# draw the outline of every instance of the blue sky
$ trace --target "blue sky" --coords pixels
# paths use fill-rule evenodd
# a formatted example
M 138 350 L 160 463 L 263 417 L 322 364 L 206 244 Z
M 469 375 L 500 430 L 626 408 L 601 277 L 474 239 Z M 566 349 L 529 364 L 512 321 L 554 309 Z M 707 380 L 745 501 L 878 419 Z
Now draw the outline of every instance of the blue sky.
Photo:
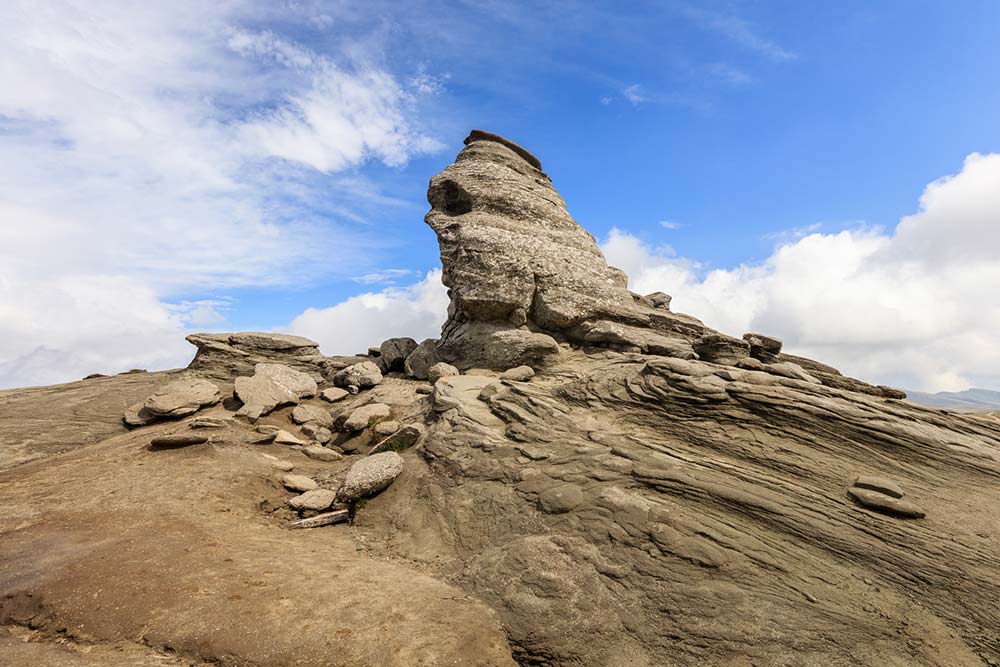
M 179 341 L 188 330 L 282 329 L 314 336 L 329 354 L 357 351 L 385 336 L 433 332 L 442 299 L 425 277 L 439 264 L 435 239 L 423 222 L 426 182 L 452 160 L 470 128 L 504 133 L 538 155 L 575 216 L 639 285 L 674 293 L 677 305 L 725 330 L 767 326 L 790 346 L 872 380 L 926 389 L 960 389 L 972 384 L 1000 387 L 1000 359 L 985 352 L 1000 314 L 980 304 L 996 282 L 996 261 L 976 256 L 1000 204 L 989 196 L 1000 144 L 1000 4 L 993 2 L 653 2 L 619 3 L 413 2 L 164 3 L 60 2 L 14 2 L 0 11 L 5 70 L 0 76 L 0 220 L 9 261 L 0 283 L 0 385 L 51 382 L 89 372 L 184 364 L 189 348 Z M 967 276 L 968 262 L 941 263 L 917 249 L 950 237 L 982 270 Z M 813 307 L 852 319 L 854 313 L 877 312 L 878 331 L 819 325 Z M 915 317 L 944 302 L 966 306 L 951 313 L 951 328 Z M 939 179 L 958 175 L 935 209 L 920 200 Z M 947 208 L 971 193 L 981 198 L 970 211 Z M 787 296 L 777 277 L 814 291 Z M 914 233 L 896 234 L 896 224 L 912 214 Z M 394 324 L 389 308 L 411 309 Z M 781 262 L 805 266 L 808 280 Z M 839 258 L 819 277 L 822 258 Z M 985 155 L 973 171 L 966 157 Z

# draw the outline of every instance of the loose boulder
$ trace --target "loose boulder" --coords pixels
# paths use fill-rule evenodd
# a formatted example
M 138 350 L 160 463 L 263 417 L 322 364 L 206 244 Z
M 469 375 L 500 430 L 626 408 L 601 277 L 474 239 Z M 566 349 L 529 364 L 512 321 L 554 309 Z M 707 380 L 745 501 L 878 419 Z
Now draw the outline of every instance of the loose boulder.
M 288 500 L 288 505 L 293 509 L 300 512 L 308 511 L 313 512 L 320 512 L 329 508 L 337 498 L 337 494 L 333 491 L 325 489 L 314 489 Z
M 418 345 L 410 355 L 406 359 L 404 367 L 407 374 L 418 379 L 427 379 L 429 370 L 438 360 L 437 343 L 437 339 L 426 339 Z
M 363 389 L 372 387 L 381 383 L 383 379 L 382 373 L 378 365 L 370 361 L 364 361 L 350 366 L 337 372 L 333 378 L 334 384 L 339 387 L 357 387 Z
M 175 448 L 205 443 L 209 440 L 206 436 L 191 434 L 172 434 L 153 438 L 150 442 L 150 448 L 157 449 Z
M 340 401 L 347 397 L 350 393 L 345 389 L 338 387 L 332 387 L 323 390 L 320 394 L 320 397 L 324 400 L 332 403 Z
M 388 419 L 391 415 L 391 410 L 388 405 L 380 403 L 372 403 L 355 409 L 347 418 L 343 424 L 343 429 L 347 431 L 360 431 L 372 425 L 373 420 Z
M 380 345 L 379 350 L 378 363 L 383 373 L 394 372 L 404 372 L 406 359 L 411 355 L 418 345 L 414 339 L 405 337 L 387 339 Z
M 297 424 L 301 424 L 314 423 L 320 426 L 328 427 L 333 425 L 333 418 L 328 410 L 318 406 L 308 405 L 298 405 L 292 410 L 291 417 L 292 421 Z
M 304 492 L 310 491 L 318 488 L 318 483 L 305 475 L 289 474 L 284 477 L 282 481 L 283 485 L 288 489 L 293 491 Z
M 240 377 L 235 380 L 235 396 L 245 404 L 237 411 L 237 416 L 253 421 L 274 410 L 278 406 L 297 403 L 302 399 L 315 395 L 318 388 L 314 379 L 307 374 L 280 364 L 261 363 L 256 365 L 254 375 L 250 377 Z
M 456 376 L 460 374 L 459 370 L 453 366 L 444 362 L 440 362 L 433 365 L 428 371 L 427 380 L 433 384 L 443 377 Z
M 507 370 L 500 375 L 501 380 L 520 382 L 526 382 L 531 380 L 534 376 L 535 372 L 530 366 L 522 365 Z
M 351 467 L 342 485 L 337 494 L 337 498 L 343 502 L 353 502 L 362 498 L 373 495 L 387 488 L 398 476 L 402 472 L 404 463 L 402 458 L 399 454 L 390 451 L 373 455 L 360 460 Z

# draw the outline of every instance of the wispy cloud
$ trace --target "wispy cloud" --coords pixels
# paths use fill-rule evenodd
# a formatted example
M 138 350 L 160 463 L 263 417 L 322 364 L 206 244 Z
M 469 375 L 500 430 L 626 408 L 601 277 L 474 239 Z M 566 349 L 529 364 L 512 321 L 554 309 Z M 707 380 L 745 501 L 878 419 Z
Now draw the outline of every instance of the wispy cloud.
M 668 230 L 676 230 L 681 229 L 684 225 L 680 223 L 673 221 L 666 220 L 662 220 L 657 223 L 661 227 Z
M 709 73 L 712 77 L 730 85 L 737 86 L 745 86 L 754 83 L 755 79 L 750 75 L 741 69 L 727 63 L 720 63 L 711 63 L 705 66 L 705 71 Z
M 625 87 L 622 92 L 623 97 L 630 103 L 635 106 L 637 106 L 645 102 L 649 101 L 649 99 L 645 94 L 640 84 L 632 84 Z
M 798 58 L 797 54 L 760 35 L 755 26 L 748 21 L 738 16 L 705 9 L 688 6 L 684 6 L 681 10 L 682 14 L 686 16 L 700 26 L 724 36 L 740 46 L 753 51 L 775 62 L 785 62 L 794 60 Z

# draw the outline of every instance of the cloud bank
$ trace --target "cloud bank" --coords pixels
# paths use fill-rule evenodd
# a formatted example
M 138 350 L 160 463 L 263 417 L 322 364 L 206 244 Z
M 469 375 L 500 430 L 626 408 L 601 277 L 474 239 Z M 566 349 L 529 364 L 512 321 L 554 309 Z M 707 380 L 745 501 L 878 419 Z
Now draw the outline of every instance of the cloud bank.
M 959 174 L 930 183 L 920 199 L 920 211 L 901 220 L 893 233 L 877 228 L 862 227 L 833 234 L 809 233 L 780 245 L 764 263 L 704 272 L 695 262 L 658 252 L 626 232 L 614 230 L 602 247 L 610 263 L 628 272 L 632 290 L 643 293 L 659 290 L 674 294 L 673 307 L 701 318 L 711 326 L 734 335 L 756 330 L 783 338 L 787 350 L 822 360 L 862 379 L 918 390 L 960 390 L 973 386 L 1000 387 L 1000 195 L 1000 154 L 971 154 Z
M 234 287 L 296 284 L 328 276 L 338 264 L 327 261 L 333 250 L 360 258 L 351 269 L 377 269 L 363 265 L 372 241 L 349 226 L 366 204 L 380 197 L 356 174 L 341 173 L 372 161 L 396 166 L 439 145 L 415 125 L 417 99 L 434 91 L 427 84 L 400 79 L 366 55 L 316 52 L 269 31 L 255 29 L 265 5 L 193 2 L 153 3 L 70 0 L 40 3 L 14 0 L 0 4 L 0 277 L 0 387 L 74 379 L 90 372 L 115 372 L 134 366 L 164 367 L 185 364 L 192 351 L 182 340 L 185 329 L 217 318 L 203 296 Z M 317 17 L 290 6 L 282 14 L 283 24 L 314 25 Z M 194 309 L 185 301 L 194 298 L 203 302 Z M 327 28 L 338 18 L 323 14 Z

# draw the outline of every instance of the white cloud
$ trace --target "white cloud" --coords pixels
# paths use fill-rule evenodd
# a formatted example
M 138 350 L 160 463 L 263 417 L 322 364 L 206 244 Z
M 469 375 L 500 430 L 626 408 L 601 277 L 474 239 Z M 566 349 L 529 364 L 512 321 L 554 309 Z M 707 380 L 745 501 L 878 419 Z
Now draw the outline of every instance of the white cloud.
M 636 107 L 644 102 L 650 101 L 639 84 L 632 84 L 623 89 L 622 93 L 626 100 Z
M 392 288 L 352 297 L 334 306 L 325 308 L 309 308 L 293 320 L 286 331 L 308 337 L 320 343 L 321 350 L 328 355 L 363 353 L 369 346 L 377 345 L 387 338 L 407 336 L 420 341 L 426 338 L 437 338 L 447 315 L 448 300 L 447 291 L 441 281 L 441 269 L 436 269 L 427 273 L 423 280 L 406 288 Z
M 774 334 L 784 339 L 787 350 L 822 360 L 863 379 L 918 390 L 962 390 L 971 385 L 1000 387 L 1000 347 L 996 344 L 1000 323 L 1000 179 L 1000 154 L 972 155 L 967 158 L 961 173 L 938 180 L 926 187 L 917 213 L 902 219 L 894 233 L 863 227 L 832 234 L 810 233 L 781 245 L 764 263 L 704 272 L 697 264 L 649 249 L 637 238 L 615 229 L 602 246 L 610 262 L 630 274 L 632 290 L 643 293 L 660 290 L 673 294 L 675 309 L 700 317 L 708 324 L 735 336 L 751 330 Z
M 716 32 L 747 49 L 753 51 L 775 62 L 783 62 L 796 60 L 798 55 L 774 42 L 761 36 L 752 24 L 739 16 L 687 6 L 681 6 L 681 12 L 686 16 L 705 28 Z
M 312 51 L 289 37 L 244 27 L 269 10 L 266 5 L 181 1 L 167 3 L 11 0 L 0 5 L 0 314 L 0 387 L 73 378 L 93 371 L 112 372 L 135 365 L 161 367 L 185 363 L 191 352 L 181 335 L 186 326 L 218 323 L 219 311 L 209 304 L 188 308 L 191 296 L 236 287 L 296 284 L 330 275 L 340 264 L 327 260 L 332 253 L 353 253 L 352 271 L 376 269 L 364 263 L 374 242 L 366 232 L 351 230 L 357 207 L 386 203 L 360 176 L 335 173 L 374 160 L 396 166 L 439 145 L 414 125 L 413 104 L 432 87 L 425 71 L 413 85 L 400 85 L 393 74 L 366 58 Z M 296 18 L 291 8 L 280 24 L 286 26 Z M 335 19 L 325 14 L 320 27 L 333 26 Z M 338 223 L 324 213 L 335 210 Z
M 671 231 L 681 229 L 684 225 L 680 223 L 672 221 L 666 220 L 662 220 L 657 223 L 663 228 Z

